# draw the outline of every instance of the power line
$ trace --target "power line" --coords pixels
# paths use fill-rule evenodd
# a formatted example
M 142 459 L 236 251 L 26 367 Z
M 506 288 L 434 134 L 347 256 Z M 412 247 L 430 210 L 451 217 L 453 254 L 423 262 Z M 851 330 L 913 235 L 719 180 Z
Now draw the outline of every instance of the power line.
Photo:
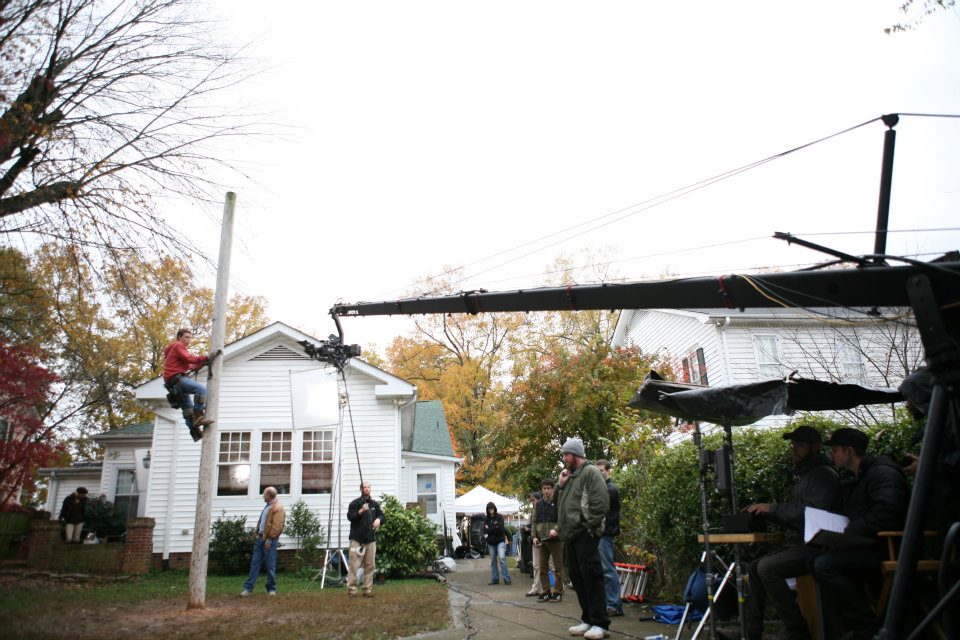
M 820 138 L 764 158 L 673 190 L 634 204 L 503 250 L 477 260 L 444 271 L 438 274 L 417 280 L 402 288 L 394 289 L 378 297 L 387 297 L 391 294 L 427 282 L 432 278 L 441 277 L 492 259 L 586 226 L 606 220 L 587 229 L 556 241 L 544 246 L 460 279 L 454 285 L 481 274 L 506 265 L 603 227 L 701 189 L 772 161 L 840 136 L 880 120 L 880 116 Z

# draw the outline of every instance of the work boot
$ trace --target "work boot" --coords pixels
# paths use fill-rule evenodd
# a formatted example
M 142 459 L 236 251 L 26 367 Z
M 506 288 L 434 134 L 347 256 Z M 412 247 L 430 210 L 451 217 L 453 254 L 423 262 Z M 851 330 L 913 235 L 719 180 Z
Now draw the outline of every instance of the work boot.
M 215 421 L 205 416 L 203 412 L 194 411 L 192 422 L 194 427 L 204 427 L 214 422 Z
M 203 435 L 201 429 L 196 426 L 192 426 L 189 428 L 189 432 L 194 442 L 197 442 L 201 440 Z

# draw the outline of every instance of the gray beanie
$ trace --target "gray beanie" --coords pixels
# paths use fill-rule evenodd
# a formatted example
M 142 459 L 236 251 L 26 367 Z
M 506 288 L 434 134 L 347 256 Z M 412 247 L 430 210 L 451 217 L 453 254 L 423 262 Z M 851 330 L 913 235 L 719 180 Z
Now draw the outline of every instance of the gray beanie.
M 561 449 L 561 453 L 569 453 L 582 458 L 586 458 L 585 449 L 582 440 L 579 438 L 568 438 Z

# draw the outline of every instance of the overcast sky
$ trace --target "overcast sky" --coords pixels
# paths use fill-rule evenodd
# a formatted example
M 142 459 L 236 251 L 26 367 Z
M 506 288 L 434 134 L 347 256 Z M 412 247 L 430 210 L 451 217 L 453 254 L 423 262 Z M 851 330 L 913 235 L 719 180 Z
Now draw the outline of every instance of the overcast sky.
M 238 201 L 232 281 L 235 290 L 267 297 L 271 316 L 322 338 L 335 328 L 325 313 L 334 302 L 397 298 L 416 281 L 449 267 L 468 264 L 462 288 L 515 289 L 543 283 L 546 266 L 561 252 L 588 262 L 581 252 L 590 248 L 621 277 L 637 279 L 665 274 L 710 274 L 810 264 L 821 256 L 768 238 L 774 231 L 788 231 L 855 254 L 872 252 L 871 234 L 815 235 L 875 228 L 884 126 L 874 122 L 674 199 L 661 196 L 870 121 L 886 113 L 960 115 L 960 15 L 954 10 L 933 15 L 912 32 L 887 36 L 883 29 L 904 18 L 896 11 L 902 0 L 779 2 L 524 2 L 263 2 L 224 0 L 214 5 L 225 19 L 223 36 L 238 42 L 254 41 L 248 52 L 266 71 L 235 95 L 237 102 L 267 108 L 288 134 L 244 143 L 240 157 L 257 181 L 235 180 Z M 903 116 L 898 130 L 890 229 L 960 228 L 960 118 Z M 935 253 L 960 247 L 958 231 L 890 234 L 887 251 L 899 254 Z M 407 326 L 402 320 L 345 319 L 347 341 L 384 346 Z M 218 229 L 201 222 L 212 256 L 216 254 Z M 200 219 L 219 219 L 220 210 L 209 210 Z

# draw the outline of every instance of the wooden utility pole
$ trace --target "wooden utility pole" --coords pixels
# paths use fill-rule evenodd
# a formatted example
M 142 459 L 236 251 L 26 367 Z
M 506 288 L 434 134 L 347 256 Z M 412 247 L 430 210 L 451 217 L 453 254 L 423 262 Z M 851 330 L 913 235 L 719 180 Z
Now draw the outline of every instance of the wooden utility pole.
M 204 608 L 211 527 L 211 509 L 215 486 L 214 472 L 216 467 L 218 425 L 214 422 L 204 428 L 203 434 L 193 543 L 190 566 L 188 609 Z M 223 350 L 225 338 L 229 275 L 232 245 L 232 234 L 236 196 L 234 192 L 227 192 L 225 200 L 219 256 L 211 344 L 212 354 Z M 206 410 L 207 416 L 214 420 L 218 419 L 220 387 L 222 376 L 223 357 L 215 357 L 208 367 L 208 392 Z

